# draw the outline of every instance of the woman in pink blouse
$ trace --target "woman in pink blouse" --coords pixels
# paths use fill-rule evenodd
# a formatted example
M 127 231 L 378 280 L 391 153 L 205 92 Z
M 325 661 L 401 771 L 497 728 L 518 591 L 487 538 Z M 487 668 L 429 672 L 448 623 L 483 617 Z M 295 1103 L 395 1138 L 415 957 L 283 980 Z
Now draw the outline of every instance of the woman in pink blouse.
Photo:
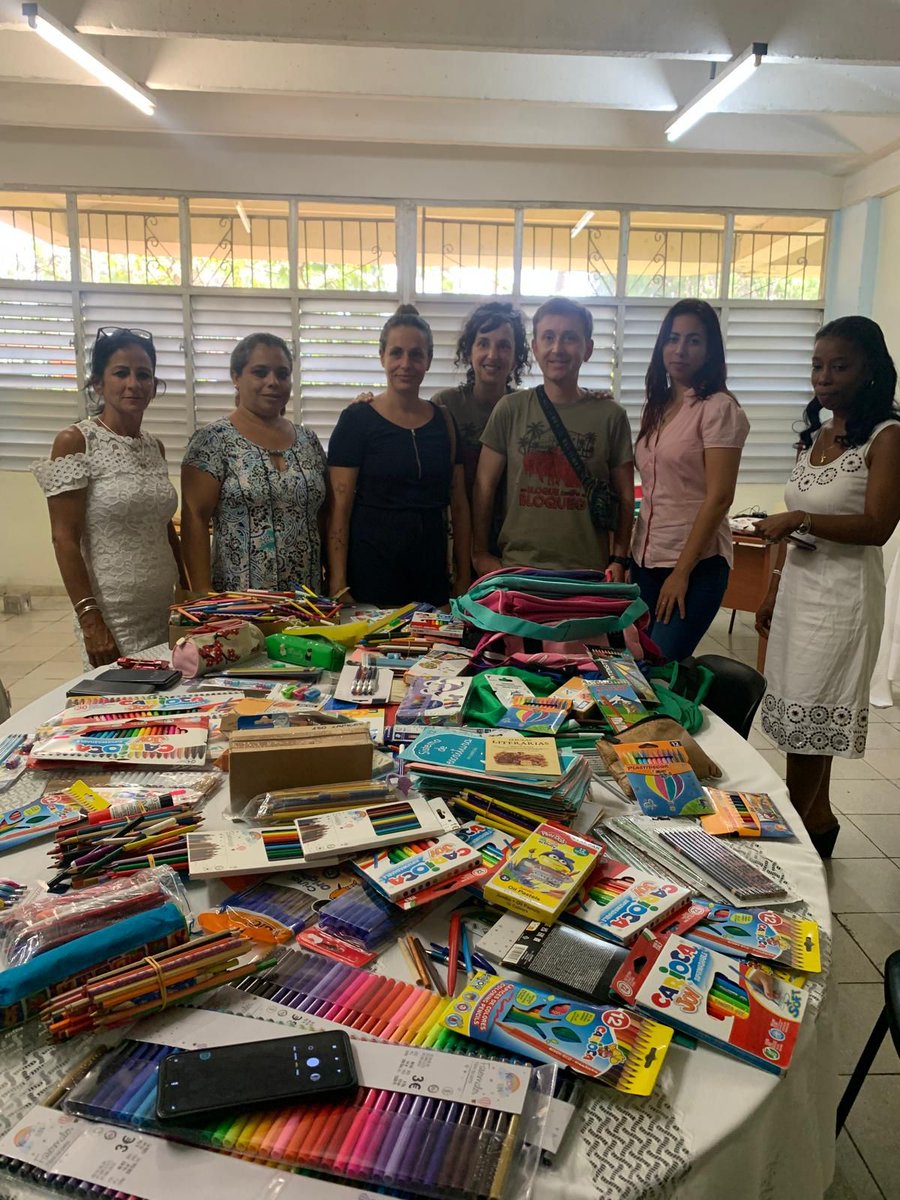
M 734 494 L 742 448 L 750 428 L 748 418 L 726 386 L 727 371 L 721 332 L 716 312 L 704 301 L 689 299 L 676 302 L 662 322 L 646 377 L 646 402 L 634 453 L 641 478 L 643 497 L 633 539 L 632 581 L 637 583 L 652 616 L 651 636 L 667 659 L 679 660 L 692 654 L 713 620 L 723 598 L 732 561 L 732 541 L 727 516 Z

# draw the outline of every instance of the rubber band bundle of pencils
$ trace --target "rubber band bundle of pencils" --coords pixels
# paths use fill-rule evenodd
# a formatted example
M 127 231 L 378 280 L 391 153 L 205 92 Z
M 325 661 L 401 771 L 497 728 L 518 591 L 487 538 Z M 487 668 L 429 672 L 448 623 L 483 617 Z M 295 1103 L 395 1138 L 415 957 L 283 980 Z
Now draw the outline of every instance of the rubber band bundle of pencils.
M 240 982 L 249 976 L 274 964 L 274 959 L 243 937 L 225 932 L 196 939 L 185 944 L 143 959 L 140 963 L 106 972 L 47 1002 L 40 1016 L 54 1038 L 64 1040 L 82 1032 L 115 1028 L 217 987 Z
M 252 589 L 247 591 L 215 593 L 199 599 L 171 606 L 171 619 L 173 623 L 189 626 L 205 625 L 210 622 L 237 618 L 251 621 L 300 620 L 308 624 L 334 624 L 339 619 L 340 603 L 331 598 L 318 595 L 305 585 L 300 591 L 274 592 Z
M 18 966 L 41 954 L 136 914 L 173 902 L 186 915 L 189 910 L 185 895 L 177 876 L 169 869 L 157 868 L 65 895 L 37 891 L 24 897 L 16 907 L 0 918 L 0 961 L 6 967 Z
M 67 880 L 76 888 L 157 866 L 166 866 L 176 871 L 188 871 L 187 834 L 198 830 L 204 817 L 195 811 L 168 808 L 139 814 L 135 818 L 93 823 L 88 820 L 67 824 L 57 830 L 54 848 L 50 852 L 58 873 L 50 883 L 53 888 Z

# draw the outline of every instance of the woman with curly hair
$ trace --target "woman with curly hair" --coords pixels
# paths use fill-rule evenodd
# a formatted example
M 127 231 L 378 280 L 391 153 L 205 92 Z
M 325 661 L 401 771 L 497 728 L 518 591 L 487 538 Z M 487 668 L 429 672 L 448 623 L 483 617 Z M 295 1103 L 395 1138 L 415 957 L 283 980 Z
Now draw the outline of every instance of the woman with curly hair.
M 900 519 L 900 413 L 895 405 L 897 372 L 878 324 L 863 316 L 849 316 L 828 323 L 816 334 L 811 375 L 814 397 L 807 406 L 795 464 L 784 493 L 788 510 L 757 523 L 757 532 L 781 546 L 768 593 L 756 616 L 757 631 L 768 638 L 767 666 L 768 688 L 763 701 L 762 728 L 787 755 L 786 780 L 790 797 L 821 857 L 830 858 L 840 827 L 831 809 L 829 792 L 832 757 L 862 758 L 866 744 L 869 686 L 878 652 L 883 619 L 885 585 L 881 550 Z M 822 423 L 822 409 L 830 410 L 832 416 Z

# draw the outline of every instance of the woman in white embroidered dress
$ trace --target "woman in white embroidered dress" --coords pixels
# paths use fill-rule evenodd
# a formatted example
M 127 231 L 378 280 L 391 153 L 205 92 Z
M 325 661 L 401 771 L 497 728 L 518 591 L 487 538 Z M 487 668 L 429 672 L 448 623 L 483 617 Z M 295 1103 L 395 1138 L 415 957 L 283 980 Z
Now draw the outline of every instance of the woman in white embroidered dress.
M 168 609 L 177 581 L 186 586 L 179 542 L 171 520 L 177 507 L 177 495 L 168 477 L 162 443 L 140 429 L 144 413 L 157 392 L 155 345 L 148 331 L 101 327 L 93 347 L 89 387 L 101 405 L 100 413 L 65 429 L 55 439 L 50 458 L 33 464 L 33 471 L 48 500 L 53 545 L 63 582 L 72 602 L 86 661 L 93 667 L 112 662 L 121 654 L 131 654 L 167 640 Z
M 822 858 L 830 858 L 840 827 L 830 805 L 829 789 L 832 757 L 861 758 L 865 752 L 870 682 L 878 652 L 883 619 L 885 585 L 881 550 L 900 519 L 900 413 L 895 406 L 897 373 L 878 324 L 863 316 L 833 320 L 818 332 L 814 346 L 811 380 L 815 394 L 805 412 L 806 428 L 801 432 L 797 461 L 784 493 L 788 510 L 757 523 L 757 532 L 782 545 L 767 597 L 756 614 L 756 629 L 769 639 L 766 663 L 768 686 L 762 705 L 762 728 L 787 754 L 786 780 L 792 802 Z M 793 535 L 808 535 L 814 551 L 785 540 Z M 821 423 L 822 408 L 831 410 L 831 419 Z

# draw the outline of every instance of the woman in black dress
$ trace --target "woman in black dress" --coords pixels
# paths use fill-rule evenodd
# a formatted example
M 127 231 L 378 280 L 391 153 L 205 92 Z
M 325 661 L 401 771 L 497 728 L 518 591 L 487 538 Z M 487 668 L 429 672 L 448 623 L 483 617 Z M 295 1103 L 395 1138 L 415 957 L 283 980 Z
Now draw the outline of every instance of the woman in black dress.
M 355 404 L 344 410 L 330 439 L 328 451 L 330 502 L 328 526 L 329 588 L 334 596 L 349 589 L 353 600 L 388 607 L 414 601 L 445 605 L 451 595 L 466 591 L 470 582 L 470 517 L 465 487 L 460 440 L 452 415 L 418 396 L 434 353 L 431 329 L 412 305 L 401 305 L 383 328 L 379 342 L 380 358 L 387 375 L 387 388 L 369 404 Z M 455 573 L 452 587 L 448 567 L 446 511 L 449 506 L 452 518 Z

